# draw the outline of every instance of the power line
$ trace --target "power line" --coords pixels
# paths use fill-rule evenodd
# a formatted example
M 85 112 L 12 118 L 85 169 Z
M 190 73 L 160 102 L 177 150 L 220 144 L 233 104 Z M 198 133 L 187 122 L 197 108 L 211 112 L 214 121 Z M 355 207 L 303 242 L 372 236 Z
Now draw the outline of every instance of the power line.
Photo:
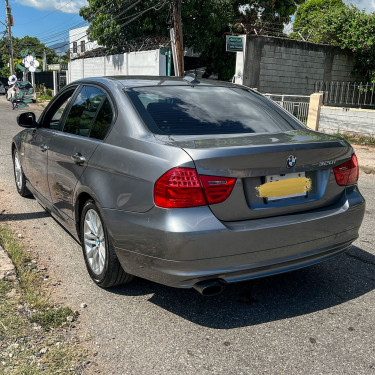
M 169 0 L 164 0 L 146 9 L 134 14 L 127 16 L 122 19 L 132 18 L 131 19 L 117 26 L 122 27 L 127 25 L 134 21 L 147 12 L 153 9 L 156 10 L 160 10 Z M 67 42 L 57 47 L 52 48 L 48 47 L 49 49 L 54 50 L 60 49 L 64 47 L 67 47 L 80 40 L 88 36 L 88 35 L 85 29 L 79 37 L 79 38 L 72 41 Z M 111 22 L 123 14 L 124 14 L 122 11 L 121 14 L 118 14 L 111 19 L 106 22 L 105 25 L 109 24 Z M 37 46 L 37 44 L 33 45 L 34 44 L 21 44 L 16 47 L 23 47 L 27 48 L 28 47 Z M 137 0 L 131 5 L 126 10 L 132 9 L 132 8 L 140 2 Z M 52 43 L 60 40 L 62 38 L 50 41 L 47 43 Z M 106 35 L 110 33 L 110 31 L 105 32 L 101 35 Z M 114 1 L 112 0 L 107 3 L 108 4 Z M 124 44 L 129 46 L 129 43 Z M 123 46 L 122 44 L 118 46 Z M 59 34 L 61 33 L 56 33 Z
M 69 31 L 72 30 L 83 27 L 86 25 L 87 27 L 87 23 L 86 22 L 82 22 L 74 25 L 68 29 L 65 30 L 55 34 L 43 39 L 40 39 L 42 42 L 46 44 L 50 44 L 56 41 L 58 41 L 62 39 L 64 39 L 69 35 Z
M 136 0 L 136 1 L 118 14 L 117 14 L 113 17 L 105 22 L 102 26 L 106 26 L 126 12 L 126 11 L 131 9 L 135 6 L 140 2 L 140 0 Z M 58 33 L 52 34 L 43 39 L 43 38 L 40 40 L 46 40 L 50 38 L 48 37 L 56 37 L 65 33 L 65 30 Z M 110 0 L 99 8 L 98 13 L 102 9 L 106 7 L 111 3 L 114 3 L 115 0 Z M 157 4 L 144 11 L 139 12 L 138 14 L 142 13 L 142 14 L 151 9 L 154 8 L 157 10 L 159 10 L 154 7 L 157 7 L 160 3 Z M 80 25 L 85 23 L 88 21 L 85 21 L 80 24 L 79 24 L 75 26 L 80 26 Z M 131 15 L 124 18 L 123 19 L 129 18 L 133 16 L 134 15 Z M 66 30 L 66 31 L 70 31 L 72 29 L 70 28 Z M 84 37 L 85 36 L 81 36 L 78 40 Z M 48 43 L 52 43 L 53 41 L 52 42 L 48 42 Z M 60 39 L 57 40 L 61 40 L 61 37 Z
M 87 24 L 87 21 L 81 21 L 78 23 L 75 21 L 76 22 L 72 23 L 68 26 L 66 25 L 66 21 L 64 27 L 59 30 L 60 29 L 55 29 L 55 33 L 43 34 L 43 36 L 38 39 L 43 40 L 47 40 L 53 38 L 54 38 L 67 32 L 73 28 L 77 28 L 81 26 L 82 25 Z
M 46 40 L 53 36 L 54 37 L 61 35 L 65 33 L 71 29 L 73 27 L 78 27 L 81 25 L 87 24 L 89 22 L 85 20 L 83 21 L 82 21 L 78 24 L 73 25 L 67 29 L 65 24 L 65 28 L 58 32 L 56 32 L 56 27 L 54 31 L 55 32 L 44 34 L 43 35 L 43 36 L 37 39 L 44 40 Z M 109 1 L 102 5 L 99 9 L 99 11 L 104 8 L 110 5 L 111 3 L 114 4 L 116 0 L 109 0 Z M 72 1 L 72 0 L 69 1 L 69 2 L 65 4 L 60 8 L 55 10 L 44 16 L 42 17 L 44 17 L 61 9 Z M 66 21 L 63 22 L 56 26 L 66 23 Z M 80 16 L 76 14 L 72 17 Z
M 169 1 L 165 0 L 164 0 L 155 5 L 150 7 L 147 9 L 127 17 L 125 18 L 128 18 L 133 17 L 128 21 L 117 26 L 121 27 L 125 26 L 129 24 L 144 14 L 148 11 L 153 10 L 151 9 L 159 10 Z M 68 46 L 80 40 L 86 36 L 88 36 L 87 32 L 86 34 L 79 37 L 79 38 L 71 42 L 70 41 L 59 48 L 63 47 L 64 46 Z M 110 20 L 110 23 L 114 19 L 120 15 L 117 15 Z M 110 33 L 112 31 L 108 31 L 108 32 L 102 34 L 102 35 L 106 35 Z

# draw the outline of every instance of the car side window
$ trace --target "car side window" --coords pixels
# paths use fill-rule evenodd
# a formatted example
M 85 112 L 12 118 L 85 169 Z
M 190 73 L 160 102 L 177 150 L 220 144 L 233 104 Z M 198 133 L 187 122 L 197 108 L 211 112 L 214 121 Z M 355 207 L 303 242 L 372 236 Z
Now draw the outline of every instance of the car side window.
M 111 125 L 113 118 L 113 110 L 110 102 L 108 98 L 106 98 L 103 103 L 101 107 L 95 120 L 90 133 L 90 137 L 100 140 L 104 140 L 105 137 Z
M 106 100 L 106 94 L 98 88 L 90 86 L 83 86 L 82 90 L 78 94 L 70 110 L 65 122 L 63 132 L 88 137 L 90 133 L 91 127 L 96 117 L 98 109 L 102 107 L 102 103 Z
M 42 127 L 57 130 L 61 127 L 61 123 L 63 114 L 71 99 L 74 93 L 75 89 L 74 87 L 73 89 L 68 91 L 64 93 L 54 102 L 52 106 L 46 114 L 43 120 Z

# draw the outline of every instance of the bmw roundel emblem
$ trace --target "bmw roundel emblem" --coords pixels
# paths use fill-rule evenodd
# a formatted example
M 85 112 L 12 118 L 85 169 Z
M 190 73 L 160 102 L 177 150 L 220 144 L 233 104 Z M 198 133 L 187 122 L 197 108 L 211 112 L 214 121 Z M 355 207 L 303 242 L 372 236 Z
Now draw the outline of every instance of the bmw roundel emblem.
M 290 168 L 294 167 L 296 164 L 296 158 L 297 160 L 296 156 L 292 155 L 290 155 L 287 160 L 287 167 Z

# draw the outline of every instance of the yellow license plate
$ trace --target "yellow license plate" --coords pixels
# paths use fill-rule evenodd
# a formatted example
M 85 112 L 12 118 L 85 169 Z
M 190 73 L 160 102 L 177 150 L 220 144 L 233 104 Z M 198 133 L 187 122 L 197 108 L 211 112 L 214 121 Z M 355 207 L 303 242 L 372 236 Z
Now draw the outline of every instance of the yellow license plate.
M 271 175 L 265 177 L 266 182 L 257 188 L 258 196 L 265 198 L 269 201 L 273 201 L 283 199 L 301 197 L 307 196 L 307 192 L 311 190 L 311 179 L 306 177 L 305 172 L 299 172 L 297 173 L 291 173 L 283 175 Z

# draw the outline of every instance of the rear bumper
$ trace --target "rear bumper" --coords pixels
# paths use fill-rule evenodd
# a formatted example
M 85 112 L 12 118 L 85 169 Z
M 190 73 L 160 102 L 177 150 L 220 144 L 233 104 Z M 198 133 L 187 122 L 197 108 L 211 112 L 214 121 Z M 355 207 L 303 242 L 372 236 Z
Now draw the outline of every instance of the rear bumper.
M 103 210 L 109 232 L 113 240 L 118 258 L 126 272 L 164 284 L 176 287 L 191 287 L 199 281 L 217 278 L 229 283 L 266 276 L 308 266 L 327 259 L 347 249 L 358 236 L 358 231 L 363 218 L 365 207 L 364 200 L 356 188 L 352 188 L 338 203 L 333 206 L 307 213 L 288 215 L 278 217 L 230 223 L 222 223 L 214 217 L 208 207 L 202 207 L 187 209 L 164 210 L 155 207 L 147 213 L 141 214 L 127 213 L 114 210 Z

